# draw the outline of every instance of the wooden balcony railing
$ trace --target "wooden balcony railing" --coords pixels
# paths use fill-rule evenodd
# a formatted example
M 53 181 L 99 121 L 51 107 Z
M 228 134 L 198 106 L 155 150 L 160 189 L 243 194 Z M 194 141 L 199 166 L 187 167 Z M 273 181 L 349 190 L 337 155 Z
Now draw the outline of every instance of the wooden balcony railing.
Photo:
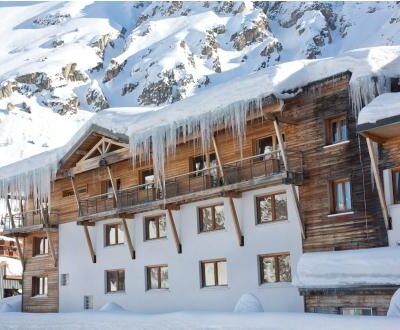
M 176 197 L 196 192 L 204 191 L 209 189 L 251 180 L 260 177 L 267 177 L 284 172 L 284 166 L 279 150 L 277 152 L 249 157 L 224 164 L 222 168 L 224 176 L 222 176 L 219 166 L 215 166 L 197 171 L 186 173 L 172 177 L 166 178 L 165 182 L 164 191 L 157 189 L 152 183 L 130 187 L 117 192 L 117 202 L 112 193 L 108 193 L 90 197 L 80 200 L 80 216 L 85 216 L 113 210 L 118 207 L 121 208 L 139 205 L 154 201 Z M 292 175 L 302 175 L 302 154 L 298 152 L 287 152 L 288 165 Z
M 0 230 L 4 231 L 38 225 L 44 225 L 45 223 L 43 216 L 45 216 L 43 212 L 47 212 L 45 209 L 42 213 L 40 210 L 31 210 L 21 213 L 17 213 L 13 214 L 13 219 L 15 226 L 15 228 L 13 226 L 11 219 L 9 215 L 3 216 L 0 221 Z M 49 225 L 54 225 L 58 224 L 59 217 L 59 213 L 57 211 L 53 211 L 48 214 Z

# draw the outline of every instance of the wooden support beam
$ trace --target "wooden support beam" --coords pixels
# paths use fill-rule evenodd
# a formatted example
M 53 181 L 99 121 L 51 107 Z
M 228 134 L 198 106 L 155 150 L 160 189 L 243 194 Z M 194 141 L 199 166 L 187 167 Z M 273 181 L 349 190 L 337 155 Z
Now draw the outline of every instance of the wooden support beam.
M 122 217 L 122 223 L 125 236 L 125 240 L 127 243 L 127 244 L 131 258 L 134 259 L 136 258 L 135 252 L 132 241 L 127 224 L 126 219 L 125 217 Z
M 371 140 L 377 143 L 382 144 L 386 142 L 387 140 L 387 139 L 380 137 L 377 136 L 371 133 L 367 132 L 361 132 L 360 135 L 361 135 L 367 139 L 369 138 Z
M 91 258 L 93 263 L 96 263 L 96 255 L 93 246 L 90 236 L 89 229 L 88 231 L 88 227 L 85 223 L 83 226 L 84 230 L 84 232 L 86 240 L 89 250 Z
M 114 196 L 114 198 L 117 205 L 118 203 L 118 198 L 117 191 L 115 185 L 115 183 L 113 179 L 111 169 L 109 165 L 107 165 L 107 170 L 111 183 Z
M 306 238 L 305 234 L 305 230 L 303 218 L 302 216 L 300 203 L 297 192 L 296 187 L 292 184 L 290 184 L 291 192 L 295 201 L 296 206 L 295 210 L 297 214 L 297 218 L 299 219 L 299 224 L 302 238 L 304 239 Z
M 75 199 L 77 206 L 78 210 L 78 214 L 81 215 L 80 201 L 79 194 L 79 193 L 76 186 L 74 177 L 72 176 L 70 177 L 72 188 L 74 193 Z
M 224 191 L 222 194 L 223 198 L 224 197 L 241 198 L 242 196 L 242 192 L 240 191 Z
M 177 211 L 180 210 L 180 205 L 177 203 L 172 203 L 168 204 L 163 204 L 159 206 L 161 210 L 168 210 L 168 209 Z
M 178 254 L 182 253 L 182 246 L 180 241 L 178 235 L 174 219 L 172 214 L 172 210 L 168 208 L 167 210 L 168 214 L 168 217 L 172 231 L 174 241 L 176 246 L 177 252 Z
M 223 167 L 221 160 L 220 154 L 217 143 L 216 142 L 215 136 L 213 136 L 212 139 L 213 146 L 216 156 L 220 173 L 220 175 L 223 180 L 223 182 L 225 182 L 225 178 L 224 174 Z
M 19 240 L 14 233 L 13 237 L 16 241 L 17 248 L 19 257 L 22 265 L 22 269 L 24 269 L 24 257 L 22 251 L 21 245 Z M 8 196 L 6 203 L 7 201 L 7 208 L 9 215 L 9 216 L 11 223 L 13 229 L 17 228 L 16 227 L 14 219 L 12 212 L 10 201 Z
M 52 257 L 54 264 L 55 268 L 57 265 L 57 258 L 53 242 L 50 231 L 50 226 L 48 214 L 48 209 L 46 208 L 45 210 L 42 206 L 40 210 L 42 219 L 43 219 L 44 227 L 48 241 L 49 245 L 50 253 Z
M 279 147 L 280 147 L 281 155 L 284 165 L 286 171 L 289 171 L 287 158 L 286 156 L 286 152 L 283 139 L 278 120 L 276 117 L 275 120 L 273 122 L 277 139 L 278 139 Z
M 388 230 L 391 229 L 391 223 L 385 199 L 383 187 L 382 182 L 379 171 L 377 158 L 373 148 L 372 141 L 368 136 L 366 139 L 368 148 L 369 156 L 370 156 L 371 164 L 372 169 L 376 185 L 380 204 L 382 211 L 386 229 Z
M 229 197 L 228 199 L 232 217 L 236 233 L 237 238 L 238 240 L 239 246 L 244 246 L 244 237 L 241 230 L 239 221 L 234 203 L 232 197 Z

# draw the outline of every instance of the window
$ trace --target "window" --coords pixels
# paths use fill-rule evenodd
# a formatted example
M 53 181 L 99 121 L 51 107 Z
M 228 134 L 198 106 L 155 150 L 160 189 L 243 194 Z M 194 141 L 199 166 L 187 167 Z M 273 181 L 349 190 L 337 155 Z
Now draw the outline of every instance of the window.
M 49 245 L 48 238 L 46 237 L 35 237 L 34 239 L 33 246 L 34 250 L 32 251 L 34 252 L 33 254 L 34 256 L 39 255 L 44 255 L 49 253 Z
M 145 239 L 147 240 L 151 240 L 165 238 L 167 234 L 166 231 L 166 216 L 164 215 L 157 215 L 159 216 L 146 217 L 145 220 Z
M 287 197 L 286 193 L 278 193 L 258 197 L 256 198 L 257 214 L 257 224 L 266 223 L 282 220 L 288 220 L 287 203 Z
M 106 194 L 107 195 L 102 197 L 110 199 L 114 198 L 114 194 L 111 180 L 105 180 L 101 182 L 101 194 L 104 195 Z M 120 179 L 116 179 L 115 182 L 116 186 L 115 187 L 117 191 L 120 190 L 121 184 L 121 183 Z
M 123 270 L 108 270 L 110 271 L 106 271 L 106 293 L 122 292 L 125 291 L 125 271 Z
M 227 274 L 227 263 L 226 259 L 219 259 L 221 260 L 203 261 L 201 263 L 202 287 L 226 286 L 228 285 Z
M 291 282 L 290 254 L 275 254 L 273 255 L 263 255 L 259 256 L 260 278 L 260 284 L 266 283 L 285 282 Z
M 48 291 L 48 278 L 47 276 L 44 276 L 40 277 L 32 277 L 32 296 L 40 296 L 47 295 Z
M 333 144 L 348 140 L 346 116 L 340 116 L 328 120 L 326 125 L 327 129 L 327 144 Z
M 217 176 L 217 165 L 216 154 L 214 153 L 209 153 L 211 154 L 196 156 L 198 157 L 192 157 L 191 160 L 190 168 L 193 173 L 193 176 L 203 176 L 207 174 L 209 174 L 214 177 Z M 208 168 L 211 168 L 209 172 L 211 173 L 208 173 L 204 170 Z
M 400 204 L 400 170 L 398 169 L 399 170 L 392 171 L 393 189 L 393 200 L 395 204 Z
M 205 232 L 223 229 L 225 228 L 224 223 L 225 219 L 224 218 L 224 205 L 212 205 L 214 206 L 203 207 L 199 208 L 199 226 L 200 232 Z
M 62 196 L 63 198 L 67 197 L 75 195 L 74 194 L 74 190 L 72 189 L 67 189 L 69 190 L 65 190 L 62 192 Z M 77 188 L 77 193 L 80 194 L 87 193 L 87 187 L 86 185 Z
M 351 187 L 350 180 L 347 178 L 343 179 L 339 179 L 332 182 L 332 210 L 334 213 L 338 213 L 352 210 L 351 195 Z
M 371 316 L 373 315 L 373 311 L 372 308 L 366 307 L 342 307 L 341 309 L 341 313 L 342 315 L 359 316 Z
M 257 155 L 263 155 L 263 159 L 268 159 L 272 158 L 272 156 L 273 152 L 278 151 L 280 150 L 278 138 L 274 135 L 270 136 L 269 136 L 261 138 L 255 140 L 254 145 L 254 154 Z M 282 136 L 283 142 L 285 137 L 282 133 Z
M 123 228 L 121 223 L 116 223 L 112 224 L 109 224 L 105 225 L 105 240 L 106 246 L 111 246 L 121 244 L 125 243 L 124 242 L 124 235 Z
M 67 286 L 69 279 L 69 274 L 61 274 L 60 279 L 60 285 L 63 286 Z
M 84 296 L 83 308 L 84 310 L 88 310 L 93 309 L 93 296 Z
M 140 184 L 143 185 L 147 185 L 143 188 L 146 189 L 150 189 L 154 187 L 154 173 L 152 168 L 150 169 L 148 169 L 140 171 Z
M 150 266 L 146 267 L 147 277 L 147 290 L 158 289 L 166 289 L 169 287 L 168 284 L 168 266 L 166 265 L 159 265 L 157 266 Z

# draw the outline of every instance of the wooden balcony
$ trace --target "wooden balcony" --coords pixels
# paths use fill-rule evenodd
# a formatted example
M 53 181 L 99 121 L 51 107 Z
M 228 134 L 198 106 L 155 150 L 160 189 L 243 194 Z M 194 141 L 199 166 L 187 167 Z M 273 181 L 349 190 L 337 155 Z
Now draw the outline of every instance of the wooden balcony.
M 136 212 L 148 210 L 155 207 L 160 207 L 169 203 L 175 203 L 179 204 L 196 200 L 208 198 L 215 196 L 221 196 L 230 191 L 245 191 L 270 184 L 291 183 L 298 185 L 302 183 L 303 170 L 302 165 L 302 154 L 298 152 L 290 152 L 286 151 L 290 172 L 285 171 L 282 159 L 279 152 L 249 157 L 223 164 L 222 168 L 217 166 L 166 178 L 163 189 L 157 189 L 152 183 L 130 187 L 117 192 L 117 198 L 111 193 L 94 196 L 80 200 L 80 221 L 88 220 L 97 217 L 105 217 L 124 212 Z
M 58 212 L 54 211 L 45 215 L 45 211 L 36 210 L 26 211 L 27 212 L 13 214 L 13 223 L 10 217 L 11 216 L 7 215 L 1 218 L 0 226 L 1 234 L 6 236 L 21 235 L 34 232 L 43 230 L 46 225 L 46 221 L 45 217 L 47 217 L 49 221 L 48 226 L 53 230 L 55 230 L 58 224 L 59 216 Z

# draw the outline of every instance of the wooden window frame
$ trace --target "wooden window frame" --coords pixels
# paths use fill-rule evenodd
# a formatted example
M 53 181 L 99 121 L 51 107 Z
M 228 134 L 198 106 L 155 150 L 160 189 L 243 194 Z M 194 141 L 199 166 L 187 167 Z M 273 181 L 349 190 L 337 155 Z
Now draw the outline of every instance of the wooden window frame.
M 397 172 L 400 176 L 400 168 L 394 168 L 396 169 L 392 169 L 391 173 L 392 177 L 392 186 L 393 200 L 393 204 L 400 204 L 400 199 L 396 199 L 396 195 L 398 194 L 400 194 L 400 185 L 399 185 L 397 194 L 396 193 L 396 184 L 395 175 Z
M 168 264 L 162 264 L 158 265 L 154 265 L 146 266 L 146 289 L 147 291 L 152 290 L 168 290 L 169 288 L 169 273 Z M 166 267 L 167 268 L 168 278 L 168 286 L 165 288 L 161 287 L 161 268 L 165 268 Z M 156 288 L 152 288 L 151 285 L 151 270 L 154 270 L 152 269 L 157 269 L 158 281 L 157 285 L 158 284 Z
M 32 255 L 33 257 L 40 256 L 47 256 L 49 253 L 49 241 L 47 236 L 37 236 L 33 237 L 33 246 Z M 46 241 L 45 242 L 44 251 L 42 254 L 40 250 L 40 245 L 42 240 Z
M 48 296 L 48 276 L 46 275 L 42 275 L 44 276 L 32 276 L 32 297 L 43 296 Z M 40 287 L 40 283 L 41 279 L 43 282 L 43 292 L 41 292 Z
M 331 180 L 329 184 L 330 198 L 330 204 L 331 214 L 337 214 L 350 212 L 353 210 L 352 195 L 352 189 L 351 178 L 349 177 L 342 177 L 344 178 L 340 178 L 332 180 Z M 336 191 L 336 185 L 339 184 L 343 184 L 342 192 L 345 203 L 346 205 L 346 192 L 345 185 L 344 183 L 349 182 L 350 186 L 350 202 L 351 206 L 350 209 L 344 208 L 346 209 L 340 210 L 338 209 Z
M 167 223 L 166 214 L 160 214 L 158 215 L 148 216 L 144 217 L 144 240 L 147 241 L 157 240 L 162 239 L 166 239 L 167 237 L 167 233 L 166 231 L 165 236 L 160 236 L 160 220 L 162 217 L 165 218 L 165 222 Z M 156 237 L 154 238 L 150 238 L 149 224 L 151 220 L 156 219 Z
M 369 307 L 351 306 L 343 306 L 339 308 L 340 315 L 346 315 L 342 313 L 344 312 L 343 311 L 347 309 L 360 310 L 369 310 L 371 314 L 369 315 L 361 315 L 364 316 L 372 316 L 376 315 L 373 307 Z M 345 314 L 348 316 L 355 316 L 350 314 L 349 314 Z
M 290 253 L 288 252 L 281 252 L 283 253 L 278 253 L 266 254 L 258 255 L 258 259 L 259 275 L 260 276 L 259 280 L 259 284 L 261 285 L 265 284 L 280 283 L 290 283 L 292 282 L 292 269 L 290 264 L 291 280 L 291 281 L 281 281 L 280 276 L 281 270 L 280 272 L 279 261 L 279 257 L 284 257 L 289 256 L 290 260 L 291 258 Z M 265 258 L 274 258 L 275 276 L 275 282 L 269 282 L 265 280 L 263 262 L 264 257 Z
M 145 179 L 144 172 L 149 171 L 151 170 L 153 173 L 154 176 L 154 169 L 153 167 L 149 167 L 147 168 L 143 168 L 138 171 L 139 177 L 139 185 L 144 185 L 146 184 Z M 146 189 L 146 187 L 143 187 L 143 189 Z M 155 183 L 156 182 L 153 182 L 153 186 Z
M 67 189 L 62 191 L 62 198 L 67 198 L 75 195 L 73 188 L 72 190 L 72 187 L 71 189 Z M 77 188 L 77 193 L 79 194 L 83 194 L 88 192 L 88 189 L 87 185 L 82 185 L 78 187 Z
M 280 191 L 282 192 L 278 192 L 266 194 L 258 196 L 256 196 L 256 224 L 265 224 L 278 222 L 283 221 L 288 221 L 289 217 L 288 210 L 288 203 L 287 192 L 285 191 Z M 283 194 L 287 195 L 286 196 L 286 202 L 287 218 L 285 219 L 277 219 L 276 216 L 275 196 L 277 195 L 281 195 Z M 260 201 L 265 198 L 267 198 L 268 197 L 272 197 L 271 210 L 272 208 L 272 220 L 270 221 L 262 222 L 261 219 L 261 214 Z
M 325 120 L 326 140 L 326 144 L 328 145 L 332 145 L 346 141 L 349 139 L 348 134 L 348 122 L 346 114 L 341 114 L 336 116 L 330 117 Z M 333 128 L 332 130 L 333 123 L 339 124 L 343 120 L 345 121 L 346 133 L 346 139 L 343 139 L 341 130 L 339 130 L 340 137 L 338 141 L 337 142 L 333 142 Z
M 121 293 L 125 292 L 125 277 L 126 279 L 125 273 L 125 269 L 112 269 L 110 270 L 105 270 L 105 280 L 106 294 L 110 294 Z M 111 273 L 117 273 L 116 280 L 117 278 L 117 290 L 112 292 L 109 284 L 109 274 Z M 119 273 L 123 273 L 124 274 L 123 289 L 120 289 L 120 286 Z
M 214 156 L 214 160 L 217 160 L 216 153 L 214 152 L 207 152 L 209 153 L 202 154 L 198 154 L 190 157 L 189 160 L 189 170 L 192 174 L 190 176 L 195 177 L 202 176 L 204 172 L 204 174 L 209 174 L 205 171 L 206 169 L 210 170 L 212 154 Z M 194 165 L 194 160 L 200 157 L 204 157 L 205 166 L 204 168 L 197 171 Z M 197 173 L 193 173 L 191 172 L 195 172 Z
M 222 230 L 225 230 L 225 211 L 224 214 L 224 223 L 223 227 L 219 228 L 217 228 L 216 217 L 216 213 L 215 208 L 219 206 L 225 207 L 223 203 L 217 203 L 219 204 L 215 204 L 204 206 L 199 206 L 198 209 L 198 233 L 204 233 Z M 211 217 L 212 215 L 212 229 L 208 230 L 204 230 L 203 219 L 203 215 L 202 210 L 207 208 L 211 208 L 212 210 Z
M 104 240 L 105 244 L 103 245 L 106 247 L 121 245 L 125 244 L 124 243 L 124 241 L 120 242 L 120 238 L 118 234 L 119 232 L 119 227 L 122 227 L 122 232 L 123 230 L 122 224 L 121 222 L 118 222 L 114 223 L 104 224 L 104 236 L 105 234 Z M 116 243 L 115 244 L 111 244 L 110 241 L 108 233 L 109 233 L 108 229 L 112 227 L 115 227 L 115 239 Z
M 227 259 L 225 258 L 219 258 L 221 259 L 206 260 L 200 261 L 201 277 L 201 287 L 203 288 L 222 287 L 226 287 L 228 286 L 228 282 L 227 280 L 227 284 L 221 284 L 219 283 L 218 272 L 218 263 L 225 262 L 227 267 Z M 214 266 L 214 285 L 206 285 L 206 283 L 205 266 L 207 264 L 213 264 Z

